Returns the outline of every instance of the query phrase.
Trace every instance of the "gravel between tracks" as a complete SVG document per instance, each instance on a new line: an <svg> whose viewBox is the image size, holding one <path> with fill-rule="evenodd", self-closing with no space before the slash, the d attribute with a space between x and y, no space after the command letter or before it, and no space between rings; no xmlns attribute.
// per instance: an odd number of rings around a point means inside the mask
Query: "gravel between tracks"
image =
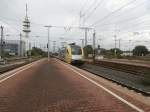
<svg viewBox="0 0 150 112"><path fill-rule="evenodd" d="M137 75L134 75L130 73L126 73L121 71L113 70L109 68L106 68L94 65L88 64L83 64L85 65L81 66L81 68L89 71L98 75L114 80L119 82L127 86L136 88L143 91L150 93L150 79L145 78Z"/></svg>

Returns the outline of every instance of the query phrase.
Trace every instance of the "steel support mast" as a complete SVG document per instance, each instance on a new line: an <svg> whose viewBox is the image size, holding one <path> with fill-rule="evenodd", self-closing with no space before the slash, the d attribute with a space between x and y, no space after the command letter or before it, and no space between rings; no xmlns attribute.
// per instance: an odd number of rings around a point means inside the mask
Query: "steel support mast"
<svg viewBox="0 0 150 112"><path fill-rule="evenodd" d="M50 28L53 26L48 25L50 26L44 26L47 28L48 32L48 52L47 50L48 54L48 62L50 59Z"/></svg>

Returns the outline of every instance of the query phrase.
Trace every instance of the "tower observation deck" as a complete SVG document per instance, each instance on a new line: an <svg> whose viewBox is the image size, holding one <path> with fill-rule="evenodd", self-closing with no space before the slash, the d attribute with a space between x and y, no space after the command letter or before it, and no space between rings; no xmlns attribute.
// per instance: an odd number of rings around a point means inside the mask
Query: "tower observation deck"
<svg viewBox="0 0 150 112"><path fill-rule="evenodd" d="M29 33L31 32L30 27L30 22L28 18L27 9L28 11L27 5L26 3L26 14L25 18L23 22L23 32L25 33L25 37L28 38Z"/></svg>

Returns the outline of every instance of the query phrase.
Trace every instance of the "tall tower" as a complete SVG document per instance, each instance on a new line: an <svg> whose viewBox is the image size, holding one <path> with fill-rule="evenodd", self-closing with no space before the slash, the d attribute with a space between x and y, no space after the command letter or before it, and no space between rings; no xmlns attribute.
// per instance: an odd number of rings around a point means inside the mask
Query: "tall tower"
<svg viewBox="0 0 150 112"><path fill-rule="evenodd" d="M28 18L28 11L27 13L28 9L27 4L26 5L26 14L25 18L23 22L23 31L25 35L26 38L30 37L29 36L30 31L31 33L30 26L30 22Z"/></svg>
<svg viewBox="0 0 150 112"><path fill-rule="evenodd" d="M31 51L30 50L29 39L29 33L31 32L30 27L30 22L28 18L28 8L26 3L26 14L25 18L23 22L23 30L22 30L24 34L25 40L26 41L25 44L25 49L26 53L25 51L25 56L27 56L27 50ZM21 44L21 46L22 46L22 45ZM30 54L30 53L29 52L29 54Z"/></svg>

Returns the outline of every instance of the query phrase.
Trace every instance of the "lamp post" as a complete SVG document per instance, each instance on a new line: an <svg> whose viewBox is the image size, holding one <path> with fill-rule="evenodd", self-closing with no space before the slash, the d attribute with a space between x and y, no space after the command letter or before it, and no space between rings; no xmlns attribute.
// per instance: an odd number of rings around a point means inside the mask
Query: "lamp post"
<svg viewBox="0 0 150 112"><path fill-rule="evenodd" d="M129 52L131 56L131 41L133 40L129 40Z"/></svg>
<svg viewBox="0 0 150 112"><path fill-rule="evenodd" d="M49 38L50 28L53 26L48 25L50 26L44 26L47 28L48 32L48 62L50 59L50 36Z"/></svg>
<svg viewBox="0 0 150 112"><path fill-rule="evenodd" d="M22 48L22 34L20 32L20 57L24 56L23 55Z"/></svg>

